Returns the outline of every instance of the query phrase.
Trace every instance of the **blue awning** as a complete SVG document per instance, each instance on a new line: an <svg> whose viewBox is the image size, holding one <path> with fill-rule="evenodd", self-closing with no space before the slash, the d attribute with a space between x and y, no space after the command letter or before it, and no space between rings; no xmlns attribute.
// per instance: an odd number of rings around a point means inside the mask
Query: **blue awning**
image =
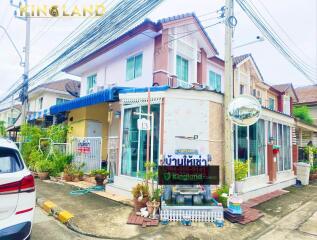
<svg viewBox="0 0 317 240"><path fill-rule="evenodd" d="M121 87L112 87L114 88L109 88L99 92L71 100L58 105L55 105L50 108L50 114L55 115L62 112L66 112L75 109L89 106L105 102L111 102L118 101L119 99L119 94L130 93L146 92L148 91L148 87L141 88ZM170 87L166 86L160 86L156 87L150 87L150 91L152 92L161 91L165 91Z"/></svg>
<svg viewBox="0 0 317 240"><path fill-rule="evenodd" d="M119 91L120 94L129 93L133 93L146 92L148 91L148 87L144 87L140 88L129 88L123 89ZM164 91L168 90L169 86L167 85L162 85L164 86L160 86L150 87L150 92Z"/></svg>
<svg viewBox="0 0 317 240"><path fill-rule="evenodd" d="M50 109L50 113L54 115L62 112L66 112L75 109L93 105L105 102L112 102L120 100L118 95L119 91L120 90L125 88L119 87L112 87L114 88L109 88L96 93L90 94L89 95L74 99L70 101L57 105L52 106Z"/></svg>

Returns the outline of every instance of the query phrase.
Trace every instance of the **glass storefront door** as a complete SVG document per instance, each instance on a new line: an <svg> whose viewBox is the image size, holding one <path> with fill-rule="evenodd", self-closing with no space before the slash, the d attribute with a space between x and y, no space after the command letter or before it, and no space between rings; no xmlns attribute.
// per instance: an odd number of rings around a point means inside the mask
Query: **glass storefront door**
<svg viewBox="0 0 317 240"><path fill-rule="evenodd" d="M138 119L146 117L147 116L138 114L139 113L147 113L147 106L139 106L135 107L125 107L123 119L122 140L121 168L121 174L134 177L143 177L146 169L145 165L146 161L147 141L147 131L143 130L138 130L137 125ZM159 156L159 150L160 118L160 104L152 104L151 107L151 112L154 116L152 121L154 121L153 123L154 127L151 131L153 134L150 139L150 157L149 161L153 161L157 167ZM153 140L153 146L151 145Z"/></svg>

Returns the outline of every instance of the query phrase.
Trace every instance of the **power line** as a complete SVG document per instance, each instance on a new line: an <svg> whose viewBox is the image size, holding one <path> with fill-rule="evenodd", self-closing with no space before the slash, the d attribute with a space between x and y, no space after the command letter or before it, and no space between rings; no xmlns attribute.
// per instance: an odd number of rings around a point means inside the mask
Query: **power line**
<svg viewBox="0 0 317 240"><path fill-rule="evenodd" d="M270 12L269 10L264 4L261 0L258 0L258 1L265 10L275 23L286 36L299 51L304 55L311 60L313 60L302 50L304 49L300 48L285 30L274 17Z"/></svg>
<svg viewBox="0 0 317 240"><path fill-rule="evenodd" d="M58 54L58 57L51 61L51 62L30 78L30 82L38 82L44 79L50 79L60 73L63 68L83 58L96 49L100 48L100 46L112 41L130 29L132 25L137 24L142 17L163 1L161 0L125 0L117 3L113 10L109 11L101 18L91 25L86 31L82 33L80 38L75 40L72 44ZM7 96L1 100L0 103L9 97Z"/></svg>
<svg viewBox="0 0 317 240"><path fill-rule="evenodd" d="M9 21L5 28L8 32L8 30L13 20L14 16L12 16ZM5 34L6 33L3 33L0 38L0 42L1 42Z"/></svg>
<svg viewBox="0 0 317 240"><path fill-rule="evenodd" d="M280 38L272 28L265 20L261 14L257 14L258 10L256 10L245 0L237 0L237 2L243 10L262 33L280 53L296 68L308 79L314 83L316 83L317 78L315 73L313 72L311 66L308 70L307 66L299 57L290 50L286 43L281 40Z"/></svg>

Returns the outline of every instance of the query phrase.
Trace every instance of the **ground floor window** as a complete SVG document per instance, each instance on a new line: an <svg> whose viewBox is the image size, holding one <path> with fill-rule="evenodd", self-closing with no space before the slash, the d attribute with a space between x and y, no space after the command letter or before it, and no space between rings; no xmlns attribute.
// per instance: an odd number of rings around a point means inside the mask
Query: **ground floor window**
<svg viewBox="0 0 317 240"><path fill-rule="evenodd" d="M268 132L271 136L272 144L280 146L280 151L277 157L278 163L278 171L283 171L291 169L291 141L290 128L289 126L274 122L268 122L268 126L272 126L272 130Z"/></svg>
<svg viewBox="0 0 317 240"><path fill-rule="evenodd" d="M125 107L123 114L122 144L121 165L121 174L129 176L138 177L144 176L145 170L147 143L147 131L142 130L138 130L137 123L138 119L147 116L142 116L137 113L147 113L147 106L138 106L136 107ZM157 165L159 157L159 144L160 122L160 104L152 104L151 107L151 111L154 115L154 124L153 135L150 142L150 159Z"/></svg>
<svg viewBox="0 0 317 240"><path fill-rule="evenodd" d="M246 161L249 160L249 176L253 176L260 175L265 173L265 129L264 120L259 120L257 123L249 127L235 126L234 137L234 141L235 159L242 161Z"/></svg>

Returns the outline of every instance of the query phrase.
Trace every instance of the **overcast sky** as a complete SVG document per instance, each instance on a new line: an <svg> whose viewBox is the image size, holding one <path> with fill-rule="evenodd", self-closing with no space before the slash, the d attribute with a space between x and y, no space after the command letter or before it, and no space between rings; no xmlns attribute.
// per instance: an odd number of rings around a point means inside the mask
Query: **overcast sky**
<svg viewBox="0 0 317 240"><path fill-rule="evenodd" d="M253 2L277 32L288 45L292 49L299 54L312 65L316 66L316 57L317 53L316 46L317 27L316 8L317 0L253 0ZM290 82L297 86L312 84L298 71L266 40L266 41L240 48L234 51L235 56L247 53L252 53L254 58L262 73L265 81L271 84L287 83ZM81 18L32 18L31 23L31 44L30 63L31 67L39 63L42 58L53 49L85 19ZM204 26L208 26L217 20L209 18L217 16L214 14L205 14L221 8L224 4L224 0L165 0L162 4L153 11L148 17L154 20L161 18L189 12L195 12L197 16L203 15L201 19ZM0 96L6 93L7 89L19 78L23 72L23 68L19 65L19 58L7 38L0 29L0 73L1 79L0 92ZM18 48L22 52L25 36L25 22L13 17L14 8L9 5L10 0L0 0L0 24L8 29L8 31ZM261 34L236 3L235 5L235 12L238 20L238 24L235 30L234 41L234 45L239 45L254 40L256 36ZM224 50L224 24L219 24L206 30L220 53L219 56L223 58ZM92 0L88 1L80 0L58 0L54 1L42 0L30 1L32 3L51 3L58 4L65 3L70 7L76 4L80 7L82 2L101 3L105 0ZM265 11L262 4L264 4L271 14L292 40L290 40Z"/></svg>

